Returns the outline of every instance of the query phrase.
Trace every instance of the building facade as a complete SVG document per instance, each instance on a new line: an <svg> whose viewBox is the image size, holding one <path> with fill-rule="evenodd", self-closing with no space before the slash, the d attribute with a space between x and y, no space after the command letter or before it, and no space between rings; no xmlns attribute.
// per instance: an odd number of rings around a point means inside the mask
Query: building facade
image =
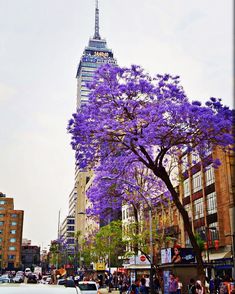
<svg viewBox="0 0 235 294"><path fill-rule="evenodd" d="M10 270L17 269L21 267L21 246L22 240L23 222L23 218L24 214L23 210L14 210L14 202L13 198L6 197L6 195L0 192L0 268L4 270Z"/></svg>
<svg viewBox="0 0 235 294"><path fill-rule="evenodd" d="M35 266L39 266L41 264L40 253L40 247L35 245L22 245L22 267L23 269L30 268L33 272L33 270Z"/></svg>
<svg viewBox="0 0 235 294"><path fill-rule="evenodd" d="M182 182L180 192L181 200L189 215L194 233L198 235L204 242L204 261L209 264L208 268L217 273L222 275L227 274L231 275L232 269L232 257L233 253L232 242L232 236L234 236L235 228L234 222L235 220L234 213L235 201L234 178L234 152L225 152L219 148L212 150L208 150L207 157L202 162L197 154L184 154L182 157L182 164L180 170ZM180 233L180 241L186 248L191 246L187 233L184 233L183 223L181 221ZM221 165L217 168L213 168L212 159L220 159Z"/></svg>

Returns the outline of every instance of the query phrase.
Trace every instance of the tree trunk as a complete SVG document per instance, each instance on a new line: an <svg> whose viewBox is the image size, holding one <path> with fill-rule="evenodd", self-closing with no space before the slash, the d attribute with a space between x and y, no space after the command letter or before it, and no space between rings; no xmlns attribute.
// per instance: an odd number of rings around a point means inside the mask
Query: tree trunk
<svg viewBox="0 0 235 294"><path fill-rule="evenodd" d="M194 250L197 262L197 268L198 278L204 283L205 278L205 274L201 251L197 243L196 239L192 230L192 227L189 219L188 214L181 202L180 202L178 193L177 193L172 184L168 174L167 173L164 167L160 168L156 171L154 173L156 176L161 178L166 185L171 194L173 201L182 217L183 218L184 226L188 234L189 238Z"/></svg>

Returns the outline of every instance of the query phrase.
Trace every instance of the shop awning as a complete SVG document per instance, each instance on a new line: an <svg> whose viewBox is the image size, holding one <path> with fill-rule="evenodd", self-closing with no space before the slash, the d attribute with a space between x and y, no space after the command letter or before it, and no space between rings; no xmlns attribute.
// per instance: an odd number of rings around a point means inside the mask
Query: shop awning
<svg viewBox="0 0 235 294"><path fill-rule="evenodd" d="M214 260L226 258L231 258L232 255L230 251L225 251L227 252L222 252L210 253L209 256L210 260Z"/></svg>
<svg viewBox="0 0 235 294"><path fill-rule="evenodd" d="M145 265L134 264L130 265L126 266L127 265L123 266L126 267L124 268L128 270L129 269L150 269L151 268L150 265Z"/></svg>

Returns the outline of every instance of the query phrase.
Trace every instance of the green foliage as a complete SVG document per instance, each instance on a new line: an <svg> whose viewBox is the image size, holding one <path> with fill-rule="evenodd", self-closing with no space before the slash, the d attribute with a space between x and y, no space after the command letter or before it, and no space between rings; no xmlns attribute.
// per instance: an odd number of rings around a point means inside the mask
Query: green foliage
<svg viewBox="0 0 235 294"><path fill-rule="evenodd" d="M201 251L205 250L204 249L204 242L205 242L197 232L195 234L195 238L198 245Z"/></svg>

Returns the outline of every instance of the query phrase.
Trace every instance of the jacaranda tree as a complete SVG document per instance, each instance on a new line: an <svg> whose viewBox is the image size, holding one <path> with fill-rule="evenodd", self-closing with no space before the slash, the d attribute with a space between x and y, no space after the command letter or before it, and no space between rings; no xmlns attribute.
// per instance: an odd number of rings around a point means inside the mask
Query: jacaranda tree
<svg viewBox="0 0 235 294"><path fill-rule="evenodd" d="M132 169L135 164L140 164L150 170L157 179L162 181L169 192L176 207L181 215L184 222L184 226L195 252L198 265L198 277L204 277L204 271L201 251L194 236L187 212L180 201L178 192L174 187L170 172L172 159L178 158L182 152L196 152L203 160L208 149L218 146L224 149L232 143L231 127L232 123L232 113L227 106L223 106L220 99L212 98L203 105L198 101L189 101L179 81L179 77L166 74L152 77L139 66L131 66L131 68L121 68L116 66L104 65L99 68L89 86L91 91L89 101L86 105L82 106L69 122L68 130L72 137L72 146L76 153L76 159L81 169L88 168L98 168L100 172L104 171L107 177L108 170L112 171L115 167L115 175L122 174L123 169ZM214 165L219 163L215 160Z"/></svg>

